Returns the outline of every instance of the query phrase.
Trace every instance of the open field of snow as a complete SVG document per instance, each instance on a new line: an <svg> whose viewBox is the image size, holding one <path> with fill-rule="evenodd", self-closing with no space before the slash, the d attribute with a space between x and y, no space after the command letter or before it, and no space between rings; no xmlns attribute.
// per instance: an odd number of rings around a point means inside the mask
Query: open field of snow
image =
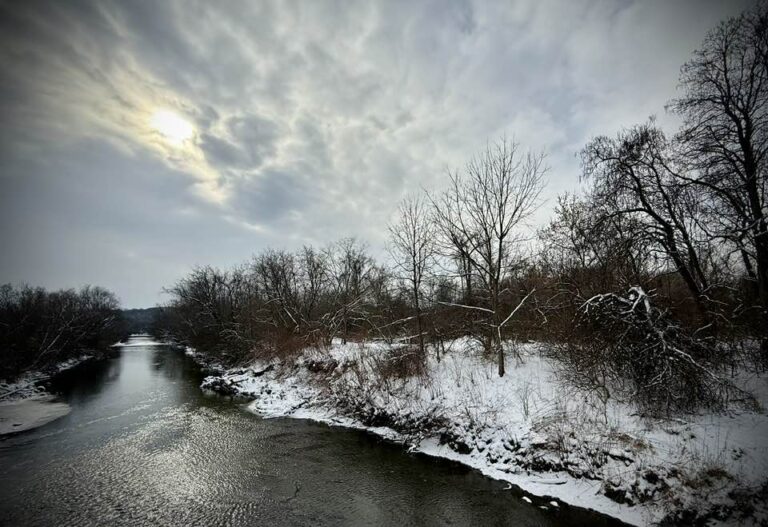
<svg viewBox="0 0 768 527"><path fill-rule="evenodd" d="M440 361L431 355L424 375L405 375L387 372L386 363L396 349L381 343L335 343L327 350L306 349L297 359L269 364L256 364L205 379L202 388L252 398L249 409L266 417L291 417L312 419L335 425L364 428L391 440L400 441L413 451L460 461L494 478L507 481L535 495L547 496L578 506L590 508L638 525L652 524L666 518L686 522L699 515L736 523L768 521L764 498L768 471L768 389L765 376L737 374L734 381L754 394L762 407L758 411L734 410L726 414L686 415L668 419L652 419L639 415L633 406L610 400L607 404L571 389L558 379L556 363L547 358L543 346L531 343L512 345L520 359L509 349L507 376L498 378L495 365L468 341L454 341Z"/></svg>

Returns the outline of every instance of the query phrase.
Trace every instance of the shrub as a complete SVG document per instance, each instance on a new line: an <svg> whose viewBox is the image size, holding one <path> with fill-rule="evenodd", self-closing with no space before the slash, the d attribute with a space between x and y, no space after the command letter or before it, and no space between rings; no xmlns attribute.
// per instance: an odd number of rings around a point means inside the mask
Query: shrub
<svg viewBox="0 0 768 527"><path fill-rule="evenodd" d="M672 320L667 311L652 306L652 299L641 287L630 287L626 294L609 293L597 295L583 302L578 311L575 330L571 338L555 346L557 358L566 366L562 374L575 386L598 392L605 401L611 395L622 397L638 404L641 409L651 414L660 414L682 411L691 411L701 407L723 409L734 395L747 396L718 374L726 360L726 354L710 339L698 337Z"/></svg>

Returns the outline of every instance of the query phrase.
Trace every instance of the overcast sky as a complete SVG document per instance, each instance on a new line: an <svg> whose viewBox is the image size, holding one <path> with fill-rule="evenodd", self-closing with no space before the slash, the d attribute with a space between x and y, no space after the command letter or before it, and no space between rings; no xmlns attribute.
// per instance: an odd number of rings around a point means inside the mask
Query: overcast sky
<svg viewBox="0 0 768 527"><path fill-rule="evenodd" d="M174 282L196 264L233 265L266 246L293 248L353 235L366 239L376 252L383 246L387 222L404 194L442 185L446 167L457 168L488 141L507 133L524 146L549 152L548 203L538 212L537 221L545 220L558 193L579 188L577 151L595 134L610 134L655 115L670 130L675 120L664 112L665 101L674 96L679 68L716 22L749 6L749 2L725 1L405 1L401 2L69 1L23 1L0 2L0 281L60 288L92 283L113 289L126 307L152 306L163 299L161 288Z"/></svg>

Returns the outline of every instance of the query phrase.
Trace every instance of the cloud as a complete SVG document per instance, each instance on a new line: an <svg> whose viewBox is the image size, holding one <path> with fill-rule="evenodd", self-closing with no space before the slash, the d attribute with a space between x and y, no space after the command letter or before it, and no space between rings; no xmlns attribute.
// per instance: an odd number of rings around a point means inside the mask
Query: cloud
<svg viewBox="0 0 768 527"><path fill-rule="evenodd" d="M574 154L591 137L659 115L664 126L674 126L674 119L663 115L663 105L674 93L678 69L716 21L745 7L749 3L586 0L495 2L462 0L413 2L249 1L216 2L170 0L158 3L83 0L68 2L32 1L0 4L0 177L4 241L12 248L0 258L0 279L66 285L97 280L121 293L129 305L150 304L158 298L157 292L194 263L235 263L267 244L291 247L355 234L380 247L386 234L386 223L403 195L444 184L446 168L460 166L489 141L506 134L535 149L547 149L552 169L547 197L578 187L579 166ZM193 137L176 146L150 125L159 109L174 112L194 125ZM537 218L542 222L550 209L543 207Z"/></svg>
<svg viewBox="0 0 768 527"><path fill-rule="evenodd" d="M278 127L271 121L252 115L229 117L219 136L209 132L201 133L200 146L209 164L224 170L229 169L251 170L259 168L267 158L274 154L278 135Z"/></svg>

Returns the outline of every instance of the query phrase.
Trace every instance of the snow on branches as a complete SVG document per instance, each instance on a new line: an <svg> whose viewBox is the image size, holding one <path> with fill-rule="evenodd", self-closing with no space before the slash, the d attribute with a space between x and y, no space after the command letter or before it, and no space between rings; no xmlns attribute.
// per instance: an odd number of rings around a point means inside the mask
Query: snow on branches
<svg viewBox="0 0 768 527"><path fill-rule="evenodd" d="M582 302L577 313L577 330L573 339L557 352L570 370L567 374L575 384L636 402L645 411L654 414L694 410L701 407L723 408L736 397L743 401L746 397L719 374L723 362L721 350L708 340L697 338L674 321L669 312L653 306L653 297L640 286L633 286L624 293L606 293L596 295Z"/></svg>

